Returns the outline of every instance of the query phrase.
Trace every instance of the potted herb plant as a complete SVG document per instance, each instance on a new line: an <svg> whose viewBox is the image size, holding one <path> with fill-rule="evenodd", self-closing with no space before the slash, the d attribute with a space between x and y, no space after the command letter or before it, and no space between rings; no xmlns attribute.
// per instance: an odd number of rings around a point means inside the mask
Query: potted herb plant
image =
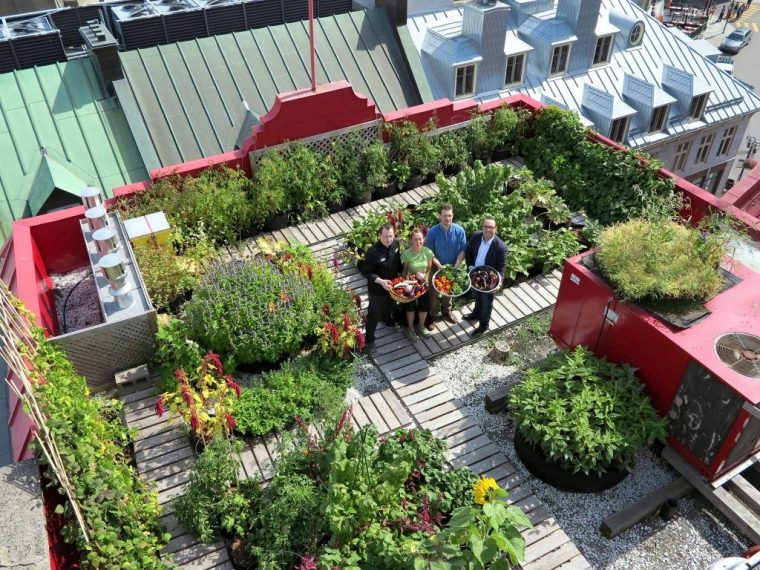
<svg viewBox="0 0 760 570"><path fill-rule="evenodd" d="M390 180L389 175L389 153L387 148L380 139L377 139L363 149L364 177L368 186L373 189L373 197L377 199L389 197L395 193L398 184L396 180Z"/></svg>
<svg viewBox="0 0 760 570"><path fill-rule="evenodd" d="M284 158L277 152L269 152L262 157L254 174L255 186L252 192L251 199L254 219L269 231L281 229L288 224L289 218L286 208L286 202L285 189L287 181L287 165Z"/></svg>
<svg viewBox="0 0 760 570"><path fill-rule="evenodd" d="M300 222L309 220L322 215L326 212L326 207L323 188L334 183L334 179L326 178L327 173L323 165L324 161L322 157L300 142L294 142L285 153L286 172L285 185L285 191L286 209L294 219Z"/></svg>
<svg viewBox="0 0 760 570"><path fill-rule="evenodd" d="M438 135L434 140L440 154L440 165L445 175L452 175L457 173L463 169L468 163L469 155L465 139L460 130L451 131Z"/></svg>
<svg viewBox="0 0 760 570"><path fill-rule="evenodd" d="M489 164L492 159L492 153L497 143L493 138L493 131L490 125L491 117L490 113L484 113L477 111L473 111L471 121L466 133L467 145L469 149L473 160L479 160L484 164Z"/></svg>
<svg viewBox="0 0 760 570"><path fill-rule="evenodd" d="M492 156L493 160L502 160L507 158L510 154L512 142L520 121L518 114L506 104L493 111L488 126L488 138L493 146Z"/></svg>
<svg viewBox="0 0 760 570"><path fill-rule="evenodd" d="M612 487L624 478L631 469L635 455L641 447L664 439L666 420L659 417L630 366L613 364L595 356L582 345L574 350L550 355L536 367L528 370L524 379L510 390L509 407L515 419L515 448L520 459L535 476L556 487L577 492L596 492Z"/></svg>
<svg viewBox="0 0 760 570"><path fill-rule="evenodd" d="M363 166L364 160L362 148L365 144L357 132L353 131L347 137L335 140L332 144L331 154L336 166L336 173L337 183L346 194L350 204L356 206L369 202L372 197L372 188L367 182Z"/></svg>

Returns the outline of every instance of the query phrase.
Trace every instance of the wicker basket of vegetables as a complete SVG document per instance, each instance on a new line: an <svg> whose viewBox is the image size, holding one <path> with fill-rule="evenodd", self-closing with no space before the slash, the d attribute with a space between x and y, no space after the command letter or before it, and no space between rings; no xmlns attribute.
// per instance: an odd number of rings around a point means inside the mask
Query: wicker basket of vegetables
<svg viewBox="0 0 760 570"><path fill-rule="evenodd" d="M468 292L471 286L467 273L462 269L455 268L446 264L433 275L433 286L437 292L446 297L458 297Z"/></svg>
<svg viewBox="0 0 760 570"><path fill-rule="evenodd" d="M419 274L394 278L391 282L391 286L388 291L392 299L399 303L408 303L413 301L424 295L427 291L428 287L425 281L423 273L422 279Z"/></svg>

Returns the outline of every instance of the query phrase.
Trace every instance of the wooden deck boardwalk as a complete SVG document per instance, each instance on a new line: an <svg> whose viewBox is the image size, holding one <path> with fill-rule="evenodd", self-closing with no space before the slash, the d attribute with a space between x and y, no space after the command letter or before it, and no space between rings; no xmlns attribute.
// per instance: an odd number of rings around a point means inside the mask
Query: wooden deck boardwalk
<svg viewBox="0 0 760 570"><path fill-rule="evenodd" d="M523 478L500 450L466 413L461 404L441 380L431 372L426 360L472 341L473 327L464 320L456 325L438 324L432 337L411 342L400 331L380 326L372 358L391 385L390 389L362 398L353 408L352 421L358 428L370 422L383 434L408 425L431 429L436 436L445 439L449 446L448 458L452 465L469 467L475 474L488 474L509 492L508 500L528 514L535 527L523 532L527 545L523 570L584 569L590 565L530 488L530 481ZM151 387L125 395L128 425L139 428L135 448L138 470L144 479L157 482L160 502L165 512L163 520L173 538L166 549L181 567L190 569L231 568L224 543L204 545L180 528L172 514L171 500L183 493L195 456L176 419L156 418L152 409L155 398ZM320 259L338 263L337 278L342 285L360 295L366 307L366 282L353 264L345 263L338 255L342 246L338 235L350 228L353 220L371 211L382 211L392 204L414 205L437 192L437 187L431 184L385 199L334 214L325 219L266 234L273 239L308 245ZM558 291L560 272L536 277L506 289L496 296L489 333L506 328L553 305ZM241 476L258 477L265 482L272 478L278 451L277 435L251 443L241 454ZM247 259L259 251L253 239L227 249L228 258Z"/></svg>

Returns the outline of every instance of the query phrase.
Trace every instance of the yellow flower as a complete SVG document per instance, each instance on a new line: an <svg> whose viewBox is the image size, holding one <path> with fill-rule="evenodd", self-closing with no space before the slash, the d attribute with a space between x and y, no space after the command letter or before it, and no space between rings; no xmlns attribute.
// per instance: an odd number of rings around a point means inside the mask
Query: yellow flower
<svg viewBox="0 0 760 570"><path fill-rule="evenodd" d="M490 497L490 492L498 489L499 487L494 478L487 477L483 477L477 481L473 487L474 491L474 499L477 504L483 505Z"/></svg>

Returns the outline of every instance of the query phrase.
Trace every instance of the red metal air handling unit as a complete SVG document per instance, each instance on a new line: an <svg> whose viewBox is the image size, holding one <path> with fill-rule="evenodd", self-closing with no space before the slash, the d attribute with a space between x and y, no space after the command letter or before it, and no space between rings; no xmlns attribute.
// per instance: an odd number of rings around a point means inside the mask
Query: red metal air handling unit
<svg viewBox="0 0 760 570"><path fill-rule="evenodd" d="M596 354L616 363L626 362L639 369L637 373L658 412L669 419L668 443L709 480L714 480L758 451L760 444L760 378L746 375L733 369L718 356L716 345L727 334L738 333L760 337L760 275L734 260L722 267L741 280L704 304L711 314L685 329L673 326L643 308L618 300L608 283L580 262L587 253L566 260L556 306L549 334L561 346L568 349L584 344ZM751 363L755 355L749 350L746 354Z"/></svg>

